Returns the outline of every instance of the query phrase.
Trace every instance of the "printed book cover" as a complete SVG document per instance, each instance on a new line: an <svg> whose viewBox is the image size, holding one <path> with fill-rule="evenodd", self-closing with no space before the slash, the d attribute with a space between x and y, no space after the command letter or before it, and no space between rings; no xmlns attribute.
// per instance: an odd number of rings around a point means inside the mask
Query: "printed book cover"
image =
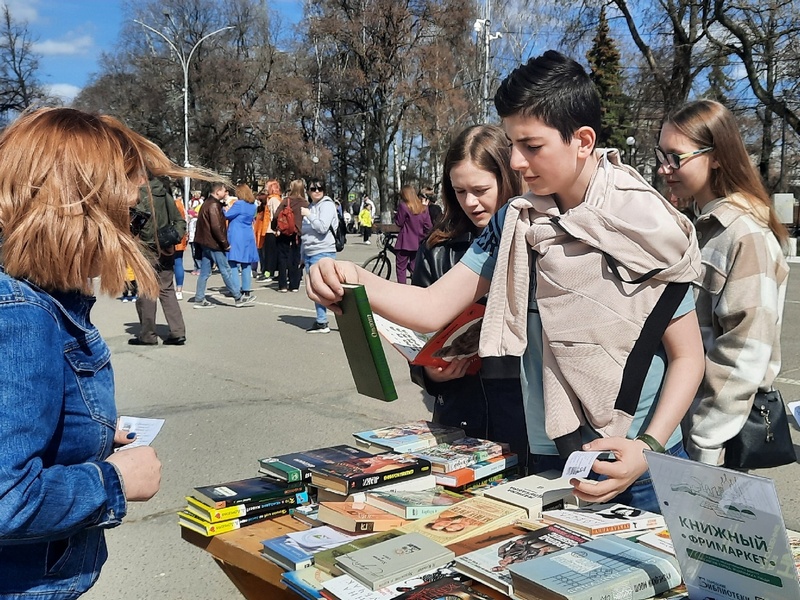
<svg viewBox="0 0 800 600"><path fill-rule="evenodd" d="M326 549L354 541L364 536L364 534L357 534L340 530L326 525L310 529L291 532L286 535L292 542L298 546L311 552L316 552L322 549Z"/></svg>
<svg viewBox="0 0 800 600"><path fill-rule="evenodd" d="M666 528L662 528L644 533L636 538L636 541L641 544L644 544L653 548L672 555L675 556L675 549L668 531Z"/></svg>
<svg viewBox="0 0 800 600"><path fill-rule="evenodd" d="M476 535L505 526L526 515L525 510L508 504L487 498L476 496L460 502L433 516L413 521L401 528L406 533L417 532L443 545L451 544Z"/></svg>
<svg viewBox="0 0 800 600"><path fill-rule="evenodd" d="M337 462L351 458L369 456L370 453L348 445L339 445L300 452L284 454L273 457L259 459L259 471L265 475L288 482L310 481L310 468L324 464Z"/></svg>
<svg viewBox="0 0 800 600"><path fill-rule="evenodd" d="M323 465L311 468L311 482L314 486L327 488L343 494L348 494L352 492L372 488L389 482L416 478L430 473L430 462L410 454L400 454L391 452L360 458L355 458L340 462Z"/></svg>
<svg viewBox="0 0 800 600"><path fill-rule="evenodd" d="M625 598L629 600L644 600L674 588L682 582L676 558L624 538L612 535L593 539L578 546L561 550L529 561L513 564L509 568L515 594L523 598L534 598L538 600L593 600L607 595L611 598Z"/></svg>
<svg viewBox="0 0 800 600"><path fill-rule="evenodd" d="M543 510L547 509L555 503L563 502L565 498L572 497L573 488L567 478L562 478L557 471L550 471L537 475L527 476L505 484L494 487L483 494L487 497L502 501L526 509L529 519L539 519Z"/></svg>
<svg viewBox="0 0 800 600"><path fill-rule="evenodd" d="M280 497L292 496L303 491L303 484L299 482L289 484L261 477L256 477L225 483L196 487L191 495L207 505L216 508L221 508L249 502L257 502Z"/></svg>
<svg viewBox="0 0 800 600"><path fill-rule="evenodd" d="M387 451L402 453L420 450L465 437L464 431L459 428L422 420L359 432L353 434L358 444L363 446L370 447L376 446Z"/></svg>
<svg viewBox="0 0 800 600"><path fill-rule="evenodd" d="M411 520L427 517L440 512L457 503L466 499L463 495L445 490L440 487L428 490L403 492L392 492L370 491L366 493L366 503L403 518Z"/></svg>
<svg viewBox="0 0 800 600"><path fill-rule="evenodd" d="M261 554L267 559L281 567L292 571L302 569L313 565L314 561L314 554L306 549L302 548L298 545L290 540L287 535L282 535L271 539L263 540Z"/></svg>
<svg viewBox="0 0 800 600"><path fill-rule="evenodd" d="M628 531L653 529L665 527L665 521L662 515L621 504L608 503L606 504L596 504L581 508L573 509L547 510L542 512L542 520L551 523L559 523L566 526L591 536L596 536L623 532Z"/></svg>
<svg viewBox="0 0 800 600"><path fill-rule="evenodd" d="M269 510L269 512L232 519L215 523L208 522L187 511L181 511L178 513L179 519L179 525L197 532L204 536L209 537L232 531L251 524L284 515L289 514L290 509L286 508Z"/></svg>
<svg viewBox="0 0 800 600"><path fill-rule="evenodd" d="M318 518L323 522L346 531L362 533L373 532L384 532L401 526L408 522L407 520L364 502L322 502L319 507Z"/></svg>
<svg viewBox="0 0 800 600"><path fill-rule="evenodd" d="M390 492L399 491L419 491L432 489L437 486L435 476L431 473L410 479L403 479L399 481L390 480L380 485L374 487L370 487L368 491L386 491ZM317 502L327 501L331 502L354 501L365 501L365 490L359 490L348 493L342 493L326 488L317 488Z"/></svg>
<svg viewBox="0 0 800 600"><path fill-rule="evenodd" d="M446 578L450 578L468 584L472 582L469 578L453 569L453 563L451 562L443 566L404 580L393 583L387 586L376 590L372 590L350 576L345 574L326 581L323 585L325 597L337 600L382 600L390 598L395 598L400 594L419 588L433 582ZM437 600L442 598L437 596Z"/></svg>
<svg viewBox="0 0 800 600"><path fill-rule="evenodd" d="M508 444L470 437L465 437L449 443L443 443L431 448L414 452L414 454L430 461L433 473L449 473L475 464L479 462L498 457L510 451Z"/></svg>
<svg viewBox="0 0 800 600"><path fill-rule="evenodd" d="M343 284L344 294L340 304L342 314L336 315L337 324L348 363L358 392L364 395L385 401L395 401L398 397L369 302L364 285Z"/></svg>
<svg viewBox="0 0 800 600"><path fill-rule="evenodd" d="M482 495L483 492L475 493L482 488L486 489L517 479L519 475L519 470L517 466L517 457L514 453L503 457L499 457L447 474L436 474L435 479L436 483L451 491L464 494L469 493L473 495ZM483 469L494 461L502 460L513 463L507 467L505 462L499 465L500 470L495 470L499 467L493 465L486 473Z"/></svg>
<svg viewBox="0 0 800 600"><path fill-rule="evenodd" d="M451 598L461 600L492 600L491 597L477 591L460 581L450 578L444 578L415 588L395 597L396 600L414 600L449 599Z"/></svg>
<svg viewBox="0 0 800 600"><path fill-rule="evenodd" d="M389 530L391 531L376 533L371 535L360 537L346 543L325 549L316 554L315 559L315 566L335 576L342 575L342 571L336 566L335 559L351 552L368 547L387 540L403 535L403 533L397 530Z"/></svg>
<svg viewBox="0 0 800 600"><path fill-rule="evenodd" d="M528 532L457 557L456 566L460 570L491 587L508 595L513 593L512 579L507 569L512 565L530 560L587 542L592 538L558 525L553 524L534 531Z"/></svg>
<svg viewBox="0 0 800 600"><path fill-rule="evenodd" d="M518 458L516 454L512 453L508 453L479 462L447 473L433 473L438 484L451 489L459 488L478 481L486 477L505 471L518 464Z"/></svg>
<svg viewBox="0 0 800 600"><path fill-rule="evenodd" d="M307 598L318 598L322 597L320 592L323 588L323 583L331 579L331 575L321 570L314 566L310 566L296 571L292 570L284 572L281 577L282 582L297 593L302 595Z"/></svg>
<svg viewBox="0 0 800 600"><path fill-rule="evenodd" d="M338 557L335 559L340 568L371 589L375 590L444 565L452 561L455 555L452 551L417 533L409 533Z"/></svg>
<svg viewBox="0 0 800 600"><path fill-rule="evenodd" d="M210 506L190 496L186 496L187 504L186 511L195 515L204 520L212 523L259 514L282 508L295 508L298 503L298 496L305 496L300 494L283 497L270 500L255 502L250 502L219 509Z"/></svg>
<svg viewBox="0 0 800 600"><path fill-rule="evenodd" d="M446 368L453 359L472 358L466 374L476 374L480 368L480 360L478 356L478 348L482 321L485 310L485 304L475 303L463 311L446 327L436 333L420 333L394 323L376 314L375 323L380 334L405 357L408 362L415 365Z"/></svg>

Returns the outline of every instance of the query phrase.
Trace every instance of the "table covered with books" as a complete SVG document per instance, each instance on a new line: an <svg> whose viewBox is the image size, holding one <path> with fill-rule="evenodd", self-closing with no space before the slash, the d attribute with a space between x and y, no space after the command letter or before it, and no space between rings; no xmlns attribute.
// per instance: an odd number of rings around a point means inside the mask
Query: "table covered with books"
<svg viewBox="0 0 800 600"><path fill-rule="evenodd" d="M769 599L800 600L796 563L800 537L792 532L788 537L771 480L661 455L652 456L651 475L667 485L658 488L660 502L671 514L661 515L615 503L581 506L566 478L559 472L522 477L513 474L515 461L501 445L491 450L492 441L442 435L413 450L397 440L420 437L420 429L436 425L420 422L393 427L395 437L375 435L377 455L344 445L260 459L259 477L196 488L180 518L183 539L208 552L245 598L251 599L418 600L437 598L500 598L583 600L590 598L688 598L685 585L710 582L719 595L705 594L715 600L738 588ZM469 466L458 452L476 454ZM681 532L678 538L671 538L666 526ZM721 483L713 487L694 483L715 480Z"/></svg>

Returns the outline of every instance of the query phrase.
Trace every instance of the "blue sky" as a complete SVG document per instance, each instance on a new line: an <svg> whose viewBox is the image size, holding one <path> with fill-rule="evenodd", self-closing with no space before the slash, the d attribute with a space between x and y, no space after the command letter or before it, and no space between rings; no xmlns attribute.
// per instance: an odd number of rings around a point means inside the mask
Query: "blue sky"
<svg viewBox="0 0 800 600"><path fill-rule="evenodd" d="M34 51L40 58L39 78L50 92L69 101L87 84L92 74L98 71L100 53L113 49L122 26L122 15L121 0L0 0L0 5L8 5L14 20L28 22L28 30L34 42ZM302 0L280 0L269 3L289 21L297 22L302 10Z"/></svg>

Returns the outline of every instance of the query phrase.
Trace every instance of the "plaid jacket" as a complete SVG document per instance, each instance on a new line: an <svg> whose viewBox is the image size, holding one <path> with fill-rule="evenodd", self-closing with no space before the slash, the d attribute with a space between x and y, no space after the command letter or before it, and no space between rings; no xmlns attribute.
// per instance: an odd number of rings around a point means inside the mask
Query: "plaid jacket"
<svg viewBox="0 0 800 600"><path fill-rule="evenodd" d="M740 431L752 406L756 392L769 390L781 367L780 337L783 308L788 276L788 266L777 238L758 216L745 212L739 204L745 200L735 196L717 200L706 206L695 224L702 255L702 273L695 283L696 309L706 353L705 376L689 414L690 430L687 451L693 459L710 464L723 464L723 444Z"/></svg>

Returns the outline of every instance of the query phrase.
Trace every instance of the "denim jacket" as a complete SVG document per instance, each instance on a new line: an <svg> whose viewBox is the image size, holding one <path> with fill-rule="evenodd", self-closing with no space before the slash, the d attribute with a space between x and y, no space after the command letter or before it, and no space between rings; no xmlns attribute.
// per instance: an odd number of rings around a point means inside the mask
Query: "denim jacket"
<svg viewBox="0 0 800 600"><path fill-rule="evenodd" d="M50 294L30 284L10 277L0 268L0 451L0 598L56 600L77 598L95 582L107 555L103 529L118 525L126 514L127 506L121 480L115 466L103 460L112 452L116 418L110 351L88 316L95 299L76 292Z"/></svg>

